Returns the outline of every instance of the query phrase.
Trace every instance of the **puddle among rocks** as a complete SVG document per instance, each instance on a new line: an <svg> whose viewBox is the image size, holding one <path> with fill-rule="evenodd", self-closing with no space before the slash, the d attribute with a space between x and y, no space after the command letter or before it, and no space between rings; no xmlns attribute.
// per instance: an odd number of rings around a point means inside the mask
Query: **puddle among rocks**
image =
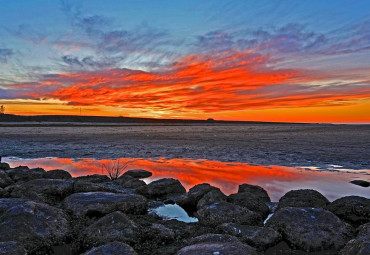
<svg viewBox="0 0 370 255"><path fill-rule="evenodd" d="M226 194L236 193L238 189L239 184L246 183L263 187L269 194L272 201L276 201L288 191L296 189L315 189L332 201L344 196L355 195L370 198L370 188L358 186L349 182L355 180L361 180L370 181L370 169L359 170L343 169L337 165L330 166L330 169L323 169L316 167L294 167L250 165L245 163L212 161L203 159L174 159L158 158L154 159L132 158L119 158L120 163L128 162L126 170L137 169L142 169L150 171L153 175L149 178L143 180L148 183L161 178L174 178L179 180L187 190L195 185L202 183L208 183L219 188ZM46 170L63 169L71 173L72 177L94 174L105 174L103 165L109 166L115 163L116 159L69 158L48 158L26 159L10 157L2 159L13 167L21 165L25 165L31 168L41 167Z"/></svg>
<svg viewBox="0 0 370 255"><path fill-rule="evenodd" d="M176 204L166 204L158 207L149 209L149 213L152 213L157 215L161 217L165 220L171 220L173 219L187 223L198 222L198 219L194 217L190 217L183 208Z"/></svg>

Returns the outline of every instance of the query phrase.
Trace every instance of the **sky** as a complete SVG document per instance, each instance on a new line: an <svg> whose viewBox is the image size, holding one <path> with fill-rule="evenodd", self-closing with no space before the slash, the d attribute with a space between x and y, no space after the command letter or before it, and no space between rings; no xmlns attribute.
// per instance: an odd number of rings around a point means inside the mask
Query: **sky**
<svg viewBox="0 0 370 255"><path fill-rule="evenodd" d="M356 123L370 123L370 1L349 1L343 0L313 1L201 1L181 0L153 1L128 0L124 1L70 0L56 1L34 0L0 0L0 105L4 105L6 113L29 115L52 114L83 115L177 118L260 121Z"/></svg>

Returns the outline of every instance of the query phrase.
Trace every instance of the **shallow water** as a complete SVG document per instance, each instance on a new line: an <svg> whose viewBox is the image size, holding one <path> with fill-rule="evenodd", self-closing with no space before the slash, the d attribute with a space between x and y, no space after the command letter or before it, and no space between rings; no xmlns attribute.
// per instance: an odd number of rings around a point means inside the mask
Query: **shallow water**
<svg viewBox="0 0 370 255"><path fill-rule="evenodd" d="M220 188L224 193L229 194L237 192L239 184L245 183L262 186L269 194L273 201L278 201L280 197L290 190L297 189L314 189L319 191L327 197L331 201L344 196L353 195L357 195L370 198L370 188L365 188L349 183L350 180L360 179L370 181L370 169L358 170L345 169L338 165L334 165L330 168L324 170L316 167L295 167L273 166L250 165L245 163L235 163L214 161L199 159L200 160L186 159L170 159L162 158L154 159L132 158L120 158L120 163L129 162L125 170L136 169L144 169L152 172L153 176L144 180L148 183L161 178L175 178L181 181L181 182L187 190L196 184L205 183L209 183ZM74 177L83 175L96 174L106 174L102 165L111 166L117 161L112 159L70 158L51 158L23 159L11 157L3 159L13 167L21 165L26 165L32 168L41 167L46 170L59 169L63 169L71 173Z"/></svg>

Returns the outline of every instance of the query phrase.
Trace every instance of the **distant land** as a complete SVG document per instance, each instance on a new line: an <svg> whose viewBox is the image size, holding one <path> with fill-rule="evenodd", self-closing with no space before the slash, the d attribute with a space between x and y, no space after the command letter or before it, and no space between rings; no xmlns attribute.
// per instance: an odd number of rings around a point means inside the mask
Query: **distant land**
<svg viewBox="0 0 370 255"><path fill-rule="evenodd" d="M216 120L209 118L204 120L184 119L162 119L148 118L126 117L118 116L120 117L96 116L65 115L38 115L28 116L22 115L4 114L0 114L0 123L13 123L26 124L59 123L62 125L68 123L75 123L76 125L84 123L103 124L105 123L110 124L159 124L165 125L192 124L308 124L306 123L297 123L275 122L247 121L232 121Z"/></svg>

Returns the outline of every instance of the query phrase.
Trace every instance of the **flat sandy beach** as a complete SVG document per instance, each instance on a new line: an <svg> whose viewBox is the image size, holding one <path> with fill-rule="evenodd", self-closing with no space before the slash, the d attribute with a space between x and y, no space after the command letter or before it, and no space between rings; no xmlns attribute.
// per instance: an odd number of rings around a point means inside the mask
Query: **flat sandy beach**
<svg viewBox="0 0 370 255"><path fill-rule="evenodd" d="M31 126L27 127L15 126L0 126L0 154L4 157L37 158L46 157L81 158L155 158L160 157L175 158L205 159L226 162L243 162L251 164L293 166L313 166L325 168L332 164L342 166L349 169L370 169L370 125L361 125L269 124L230 125L160 126L81 126Z"/></svg>

